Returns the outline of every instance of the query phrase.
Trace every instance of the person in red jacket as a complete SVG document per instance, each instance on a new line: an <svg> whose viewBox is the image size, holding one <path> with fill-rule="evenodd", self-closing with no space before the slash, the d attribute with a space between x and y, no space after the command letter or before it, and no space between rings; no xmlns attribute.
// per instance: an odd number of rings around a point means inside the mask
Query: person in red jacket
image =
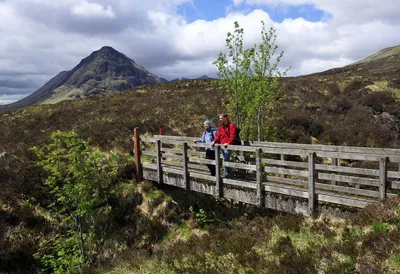
<svg viewBox="0 0 400 274"><path fill-rule="evenodd" d="M220 143L222 147L223 157L224 161L227 162L230 160L230 151L227 149L228 145L232 145L234 143L236 136L236 126L234 123L230 122L229 118L227 114L220 114L219 116L220 124L215 139L209 144L213 147L215 143ZM225 167L225 178L231 179L233 177L232 170L230 167Z"/></svg>

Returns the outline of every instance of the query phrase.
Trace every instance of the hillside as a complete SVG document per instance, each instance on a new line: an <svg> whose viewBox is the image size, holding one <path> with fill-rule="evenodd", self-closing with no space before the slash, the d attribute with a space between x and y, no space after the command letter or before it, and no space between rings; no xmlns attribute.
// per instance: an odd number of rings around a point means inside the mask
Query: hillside
<svg viewBox="0 0 400 274"><path fill-rule="evenodd" d="M260 212L253 208L205 197L167 189L158 190L148 183L138 184L132 181L132 142L128 139L134 127L139 127L142 137L157 134L160 126L166 135L201 136L204 118L217 122L226 92L216 86L213 79L198 79L138 86L121 92L109 94L105 93L78 100L68 100L55 104L36 105L0 113L0 153L7 152L0 162L0 273L37 273L40 267L33 255L41 250L39 241L60 230L60 225L44 209L52 202L50 190L42 183L47 174L37 165L37 158L30 148L50 143L50 133L57 131L75 131L100 153L116 156L117 176L112 182L111 213L108 219L102 219L96 227L102 239L96 246L95 273L197 273L203 271L207 273L298 273L398 273L400 266L399 201L389 201L386 205L378 204L361 211L352 221L332 221L324 219L310 219L273 212ZM356 75L359 63L342 73L336 73L284 78L284 93L280 104L268 117L268 141L400 148L400 101L392 93L400 88L400 78L389 69L379 74ZM60 74L49 86L76 80L66 72Z"/></svg>
<svg viewBox="0 0 400 274"><path fill-rule="evenodd" d="M385 89L395 93L400 99L400 45L397 46L386 48L361 60L343 67L330 69L325 71L304 76L310 78L318 80L322 80L343 85L355 80L367 83L372 90L378 90Z"/></svg>
<svg viewBox="0 0 400 274"><path fill-rule="evenodd" d="M159 78L134 62L134 61L123 54L110 47L105 46L99 50L94 52L80 62L76 67L69 71L63 71L53 78L42 87L28 96L14 103L7 105L0 105L0 111L33 105L55 103L66 100L89 97L96 94L117 92L145 84L152 84L162 82Z"/></svg>

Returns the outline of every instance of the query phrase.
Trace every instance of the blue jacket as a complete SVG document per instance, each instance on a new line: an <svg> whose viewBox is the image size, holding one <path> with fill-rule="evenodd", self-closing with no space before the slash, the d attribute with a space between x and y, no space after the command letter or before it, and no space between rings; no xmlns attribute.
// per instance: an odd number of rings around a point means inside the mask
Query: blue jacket
<svg viewBox="0 0 400 274"><path fill-rule="evenodd" d="M212 127L207 130L204 131L202 137L196 142L210 143L214 140L216 135L216 131L214 127ZM206 150L214 150L214 148L208 147L210 148L206 148Z"/></svg>

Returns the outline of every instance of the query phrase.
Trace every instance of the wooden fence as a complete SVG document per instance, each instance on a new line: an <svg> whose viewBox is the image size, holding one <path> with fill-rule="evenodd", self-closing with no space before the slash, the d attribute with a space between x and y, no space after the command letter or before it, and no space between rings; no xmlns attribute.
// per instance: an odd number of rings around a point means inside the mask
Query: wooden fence
<svg viewBox="0 0 400 274"><path fill-rule="evenodd" d="M284 211L294 212L310 215L315 213L322 207L342 206L362 208L371 203L398 196L400 187L400 149L373 148L266 142L250 142L246 145L236 146L227 146L233 155L230 162L224 162L221 158L221 149L226 149L218 145L215 146L215 160L205 159L204 148L210 146L203 143L193 143L194 137L168 136L156 135L150 138L140 138L138 129L135 129L134 140L134 152L136 161L137 179L145 179L176 186L191 190L248 203ZM223 178L223 167L230 167L234 169L234 179ZM216 176L210 176L206 164L216 166Z"/></svg>

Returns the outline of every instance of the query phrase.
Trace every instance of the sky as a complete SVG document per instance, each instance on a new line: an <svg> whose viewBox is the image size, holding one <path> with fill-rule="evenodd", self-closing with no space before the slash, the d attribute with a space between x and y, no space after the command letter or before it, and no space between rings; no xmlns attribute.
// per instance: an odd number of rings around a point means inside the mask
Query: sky
<svg viewBox="0 0 400 274"><path fill-rule="evenodd" d="M104 46L111 46L158 76L169 80L179 77L196 78L205 74L211 77L216 76L216 67L212 64L217 58L219 52L226 52L225 41L227 32L234 30L234 22L238 21L244 29L244 46L249 47L260 42L261 21L265 22L267 28L274 27L277 35L276 43L285 54L279 66L281 70L291 67L288 76L304 75L350 64L387 47L400 45L400 11L397 0L192 0L0 0L0 104L6 104L23 98L35 91L61 71L70 70L92 52Z"/></svg>

